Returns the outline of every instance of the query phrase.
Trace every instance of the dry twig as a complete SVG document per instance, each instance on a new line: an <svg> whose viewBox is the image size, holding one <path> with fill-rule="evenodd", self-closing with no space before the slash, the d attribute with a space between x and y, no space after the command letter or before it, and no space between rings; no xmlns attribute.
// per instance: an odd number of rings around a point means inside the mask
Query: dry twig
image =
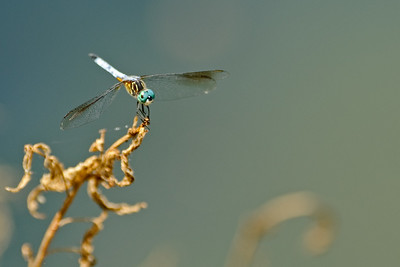
<svg viewBox="0 0 400 267"><path fill-rule="evenodd" d="M8 191L16 193L25 187L31 179L32 173L31 168L33 155L37 154L44 158L44 167L50 171L43 175L38 186L31 191L27 199L27 206L32 216L41 220L45 216L37 211L40 203L41 193L45 191L66 192L66 197L62 206L54 216L44 235L36 256L30 245L25 243L22 247L22 254L27 261L29 267L37 267L41 266L45 258L49 253L49 246L58 229L65 224L79 221L72 218L64 218L65 214L69 208L81 186L86 182L88 183L88 194L103 210L99 217L83 219L85 221L92 222L92 226L84 235L80 248L73 248L67 250L80 254L80 266L92 266L96 263L93 253L94 248L92 242L93 238L103 227L103 222L107 217L109 211L122 215L138 212L142 209L147 207L147 203L143 202L132 205L125 203L115 203L109 202L99 189L99 184L108 189L115 186L124 187L133 183L134 179L133 171L129 165L128 158L130 154L140 146L148 130L146 121L136 127L138 119L135 117L132 127L128 129L127 133L113 144L106 151L104 148L105 130L100 130L100 137L90 147L89 151L99 153L88 158L74 167L64 169L63 165L55 156L51 155L50 147L42 143L25 146L25 155L23 161L24 175L16 188L5 187ZM119 160L125 177L119 182L113 174L114 162ZM131 139L130 147L121 151L120 146Z"/></svg>
<svg viewBox="0 0 400 267"><path fill-rule="evenodd" d="M312 254L316 255L325 252L333 241L335 230L335 221L331 209L321 202L318 197L309 192L297 192L278 197L268 202L256 210L248 216L237 232L231 251L226 264L227 267L244 267L251 266L259 243L263 237L273 231L279 225L288 220L300 217L311 217L316 223L304 234L304 245Z"/></svg>

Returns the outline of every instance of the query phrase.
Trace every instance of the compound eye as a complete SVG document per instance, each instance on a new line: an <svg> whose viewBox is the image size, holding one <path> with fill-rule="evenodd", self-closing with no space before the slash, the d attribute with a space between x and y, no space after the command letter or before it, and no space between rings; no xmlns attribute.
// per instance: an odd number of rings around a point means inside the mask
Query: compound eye
<svg viewBox="0 0 400 267"><path fill-rule="evenodd" d="M147 105L151 104L154 100L155 96L154 92L150 89L146 89L141 91L140 92L137 97L138 102L143 103L141 104Z"/></svg>

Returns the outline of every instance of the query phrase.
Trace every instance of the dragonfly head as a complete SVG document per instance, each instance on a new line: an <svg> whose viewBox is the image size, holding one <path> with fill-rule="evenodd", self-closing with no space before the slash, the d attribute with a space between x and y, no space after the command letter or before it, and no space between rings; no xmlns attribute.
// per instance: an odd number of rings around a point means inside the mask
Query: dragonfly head
<svg viewBox="0 0 400 267"><path fill-rule="evenodd" d="M155 96L154 92L150 89L143 89L145 90L141 90L137 96L137 100L142 104L146 105L150 105L154 100Z"/></svg>

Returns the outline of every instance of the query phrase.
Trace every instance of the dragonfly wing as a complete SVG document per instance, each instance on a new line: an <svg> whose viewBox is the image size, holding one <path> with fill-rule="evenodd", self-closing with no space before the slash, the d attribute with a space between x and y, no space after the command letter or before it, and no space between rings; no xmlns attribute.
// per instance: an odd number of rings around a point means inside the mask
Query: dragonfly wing
<svg viewBox="0 0 400 267"><path fill-rule="evenodd" d="M173 100L206 94L216 88L216 80L224 78L228 76L228 73L222 70L212 70L208 71L193 72L178 74L167 74L145 75L140 77L145 83L147 87L155 92L155 100Z"/></svg>
<svg viewBox="0 0 400 267"><path fill-rule="evenodd" d="M119 90L123 83L121 82L116 84L107 90L103 93L95 97L75 108L69 112L65 115L61 122L60 128L65 129L77 127L83 125L99 118L102 112L110 105L116 94Z"/></svg>

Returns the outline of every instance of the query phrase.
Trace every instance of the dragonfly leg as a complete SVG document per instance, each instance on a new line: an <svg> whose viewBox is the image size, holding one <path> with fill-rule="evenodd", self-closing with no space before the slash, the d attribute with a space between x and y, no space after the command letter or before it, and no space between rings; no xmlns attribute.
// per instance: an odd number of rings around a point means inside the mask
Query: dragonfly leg
<svg viewBox="0 0 400 267"><path fill-rule="evenodd" d="M148 105L146 106L147 108L147 114L146 118L147 118L149 122L150 120L150 109Z"/></svg>
<svg viewBox="0 0 400 267"><path fill-rule="evenodd" d="M147 111L145 111L144 104L140 103L137 103L137 109L136 113L137 113L139 117L142 122L143 123L147 125L150 124L150 110L149 106L145 106L147 107Z"/></svg>

